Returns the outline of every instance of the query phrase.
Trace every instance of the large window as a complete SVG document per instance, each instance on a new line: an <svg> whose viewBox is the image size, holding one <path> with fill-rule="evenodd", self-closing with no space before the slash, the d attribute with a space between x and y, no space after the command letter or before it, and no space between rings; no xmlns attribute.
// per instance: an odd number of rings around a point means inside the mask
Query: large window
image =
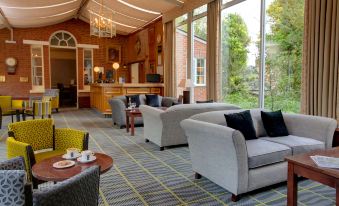
<svg viewBox="0 0 339 206"><path fill-rule="evenodd" d="M204 58L197 58L199 59L195 59L195 66L194 77L195 75L194 82L195 86L205 86L206 84L206 59Z"/></svg>
<svg viewBox="0 0 339 206"><path fill-rule="evenodd" d="M43 90L44 88L44 74L43 55L43 46L41 45L32 45L31 48L31 60L32 80L32 89L35 90Z"/></svg>
<svg viewBox="0 0 339 206"><path fill-rule="evenodd" d="M93 83L93 50L91 49L84 49L84 83L85 87L91 83Z"/></svg>
<svg viewBox="0 0 339 206"><path fill-rule="evenodd" d="M282 0L251 0L239 1L223 0L221 18L221 59L222 101L235 104L245 108L263 107L269 109L276 110L281 109L285 112L300 112L300 107L301 64L302 58L302 48L304 20L304 0L296 0L292 1ZM261 8L263 3L265 3L266 8L263 12Z"/></svg>
<svg viewBox="0 0 339 206"><path fill-rule="evenodd" d="M301 80L302 50L304 22L304 0L285 1L281 0L266 0L266 37L265 60L266 64L265 69L265 108L273 110L281 109L288 112L300 112Z"/></svg>
<svg viewBox="0 0 339 206"><path fill-rule="evenodd" d="M258 45L260 45L260 12L261 0L249 0L224 9L221 14L221 51L222 93L222 101L238 105L243 108L253 108L258 107L259 97L259 68L260 62Z"/></svg>

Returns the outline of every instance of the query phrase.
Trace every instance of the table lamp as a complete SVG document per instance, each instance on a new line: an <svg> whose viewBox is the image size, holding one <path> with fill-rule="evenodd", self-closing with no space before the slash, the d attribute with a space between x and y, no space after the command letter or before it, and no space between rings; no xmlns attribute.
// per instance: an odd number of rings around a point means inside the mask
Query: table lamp
<svg viewBox="0 0 339 206"><path fill-rule="evenodd" d="M118 70L120 66L119 63L115 62L115 64L114 62L112 66L115 71L115 83L119 84L117 83L119 83L118 80L118 75L117 70Z"/></svg>
<svg viewBox="0 0 339 206"><path fill-rule="evenodd" d="M190 88L194 86L192 80L190 79L182 79L179 84L178 87L183 88L184 88L183 95L183 104L190 104Z"/></svg>

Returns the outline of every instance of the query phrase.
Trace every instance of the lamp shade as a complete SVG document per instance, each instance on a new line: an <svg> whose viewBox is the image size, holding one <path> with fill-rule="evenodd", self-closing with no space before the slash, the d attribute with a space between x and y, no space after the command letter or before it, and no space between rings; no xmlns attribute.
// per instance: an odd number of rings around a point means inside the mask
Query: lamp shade
<svg viewBox="0 0 339 206"><path fill-rule="evenodd" d="M116 63L113 63L112 67L114 67L112 68L116 70L119 69L120 66L119 63L115 62Z"/></svg>

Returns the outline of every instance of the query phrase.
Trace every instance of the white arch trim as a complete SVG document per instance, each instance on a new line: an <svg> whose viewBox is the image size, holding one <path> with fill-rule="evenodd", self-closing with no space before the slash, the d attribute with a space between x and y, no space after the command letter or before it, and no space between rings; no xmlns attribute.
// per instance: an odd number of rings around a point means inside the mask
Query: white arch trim
<svg viewBox="0 0 339 206"><path fill-rule="evenodd" d="M61 33L65 33L69 35L73 38L75 42L75 46L74 47L72 46L62 47L65 48L76 48L78 44L77 41L77 40L73 34L65 30L59 30L57 31L56 31L53 33L52 34L49 38L49 42L48 40L50 46L55 47L60 47L60 48L63 46L59 46L51 45L50 43L52 39L56 34Z"/></svg>

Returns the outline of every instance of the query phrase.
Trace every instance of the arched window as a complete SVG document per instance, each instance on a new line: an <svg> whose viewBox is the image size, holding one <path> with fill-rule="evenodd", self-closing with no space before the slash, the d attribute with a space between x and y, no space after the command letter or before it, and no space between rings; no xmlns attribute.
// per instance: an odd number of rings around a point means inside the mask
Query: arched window
<svg viewBox="0 0 339 206"><path fill-rule="evenodd" d="M55 34L50 38L50 44L51 46L62 47L76 47L76 42L74 37L69 33L64 31L60 31L60 32L53 33Z"/></svg>

